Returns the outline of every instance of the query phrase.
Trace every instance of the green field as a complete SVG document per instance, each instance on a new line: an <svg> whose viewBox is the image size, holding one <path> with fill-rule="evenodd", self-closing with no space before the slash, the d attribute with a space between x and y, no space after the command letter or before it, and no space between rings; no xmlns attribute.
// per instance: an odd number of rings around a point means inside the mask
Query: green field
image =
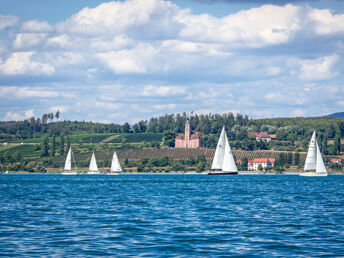
<svg viewBox="0 0 344 258"><path fill-rule="evenodd" d="M2 155L7 151L12 155L16 152L20 153L22 157L36 157L40 155L40 152L34 150L35 145L26 144L22 144L24 145L12 145L10 148L0 149L0 155Z"/></svg>

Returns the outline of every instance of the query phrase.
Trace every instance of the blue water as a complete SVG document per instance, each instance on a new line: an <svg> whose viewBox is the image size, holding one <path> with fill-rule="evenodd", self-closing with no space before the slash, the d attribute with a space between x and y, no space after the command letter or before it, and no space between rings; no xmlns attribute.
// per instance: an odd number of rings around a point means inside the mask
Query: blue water
<svg viewBox="0 0 344 258"><path fill-rule="evenodd" d="M33 257L48 256L154 256L158 257L171 256L187 257L200 256L299 256L344 255L344 176L333 176L314 178L294 176L254 176L160 175L123 175L117 176L95 175L66 176L56 175L0 175L0 255Z"/></svg>

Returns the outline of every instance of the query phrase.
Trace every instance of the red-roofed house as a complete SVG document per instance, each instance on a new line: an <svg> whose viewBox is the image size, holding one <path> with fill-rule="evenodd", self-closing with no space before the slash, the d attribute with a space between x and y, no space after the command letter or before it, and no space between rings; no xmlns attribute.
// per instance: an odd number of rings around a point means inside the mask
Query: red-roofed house
<svg viewBox="0 0 344 258"><path fill-rule="evenodd" d="M191 132L190 125L188 121L185 125L185 132L184 134L180 134L176 137L175 142L175 148L197 148L201 147L201 139L203 134L200 132L194 132L192 135Z"/></svg>
<svg viewBox="0 0 344 258"><path fill-rule="evenodd" d="M248 163L248 170L258 170L258 166L260 165L264 168L268 167L269 169L273 168L275 160L276 159L270 158L255 158L257 159L249 160Z"/></svg>
<svg viewBox="0 0 344 258"><path fill-rule="evenodd" d="M275 140L276 138L276 134L271 134L271 135L265 132L249 132L248 135L252 135L256 136L256 140L258 141L263 140L268 142L272 140Z"/></svg>
<svg viewBox="0 0 344 258"><path fill-rule="evenodd" d="M338 158L332 158L330 162L333 163L342 164L342 160Z"/></svg>

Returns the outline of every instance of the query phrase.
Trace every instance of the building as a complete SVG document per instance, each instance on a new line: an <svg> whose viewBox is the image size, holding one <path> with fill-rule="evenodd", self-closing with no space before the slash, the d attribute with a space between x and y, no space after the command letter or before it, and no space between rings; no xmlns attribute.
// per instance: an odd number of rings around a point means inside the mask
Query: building
<svg viewBox="0 0 344 258"><path fill-rule="evenodd" d="M272 140L275 140L276 138L276 134L270 134L263 132L249 132L248 135L253 135L255 136L257 141L262 141L260 140L264 141L269 142Z"/></svg>
<svg viewBox="0 0 344 258"><path fill-rule="evenodd" d="M194 132L192 135L191 132L190 126L189 122L186 122L185 127L185 132L184 134L180 134L176 137L175 142L175 148L197 148L201 147L201 143L202 133L200 132Z"/></svg>
<svg viewBox="0 0 344 258"><path fill-rule="evenodd" d="M336 163L340 165L342 164L342 160L338 158L332 158L330 162L332 163Z"/></svg>
<svg viewBox="0 0 344 258"><path fill-rule="evenodd" d="M275 159L271 158L255 158L257 159L249 160L248 163L248 170L258 171L259 164L260 165L261 165L264 170L266 167L270 169L274 167Z"/></svg>

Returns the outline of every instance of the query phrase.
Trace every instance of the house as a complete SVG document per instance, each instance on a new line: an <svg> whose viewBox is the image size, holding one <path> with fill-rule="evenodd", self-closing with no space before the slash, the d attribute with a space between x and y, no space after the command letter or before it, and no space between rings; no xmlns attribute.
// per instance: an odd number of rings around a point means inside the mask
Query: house
<svg viewBox="0 0 344 258"><path fill-rule="evenodd" d="M257 141L263 141L270 142L271 140L275 140L277 138L276 134L269 134L265 132L249 132L248 135L253 135L255 136Z"/></svg>
<svg viewBox="0 0 344 258"><path fill-rule="evenodd" d="M186 122L185 127L185 133L183 134L179 134L175 139L175 148L197 148L201 147L201 139L203 134L200 132L193 132L195 133L191 134L191 131L189 122Z"/></svg>
<svg viewBox="0 0 344 258"><path fill-rule="evenodd" d="M333 158L329 161L332 163L336 163L341 165L342 164L342 160L338 158Z"/></svg>
<svg viewBox="0 0 344 258"><path fill-rule="evenodd" d="M255 158L257 159L249 160L248 163L248 170L252 170L257 171L259 166L260 164L264 170L266 167L270 169L274 167L275 159L271 158Z"/></svg>

